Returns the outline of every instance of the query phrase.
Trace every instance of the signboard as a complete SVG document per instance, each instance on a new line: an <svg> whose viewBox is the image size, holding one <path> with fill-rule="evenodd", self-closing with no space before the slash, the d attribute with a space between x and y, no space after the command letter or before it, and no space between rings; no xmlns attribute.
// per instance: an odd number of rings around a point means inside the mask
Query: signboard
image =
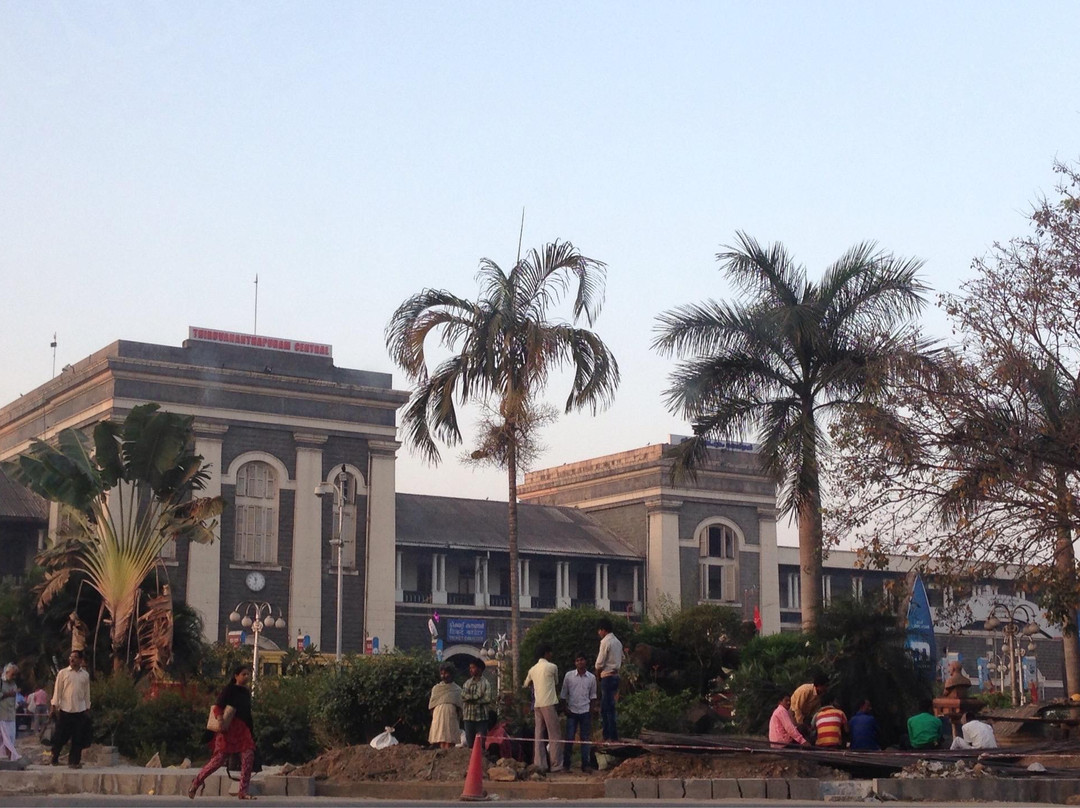
<svg viewBox="0 0 1080 808"><path fill-rule="evenodd" d="M372 648L372 654L377 656L380 652L380 641L378 636L374 636L371 640Z"/></svg>
<svg viewBox="0 0 1080 808"><path fill-rule="evenodd" d="M463 644L482 645L487 639L486 619L472 619L446 618L446 640L452 644Z"/></svg>
<svg viewBox="0 0 1080 808"><path fill-rule="evenodd" d="M240 647L243 643L245 638L244 636L245 632L238 630L231 630L227 632L227 644L233 647Z"/></svg>
<svg viewBox="0 0 1080 808"><path fill-rule="evenodd" d="M300 354L328 357L332 357L332 345L281 338L189 326L188 340L228 344Z"/></svg>
<svg viewBox="0 0 1080 808"><path fill-rule="evenodd" d="M915 575L907 610L906 623L907 633L905 645L912 657L917 671L929 681L933 682L937 655L936 642L931 611L925 586L920 575Z"/></svg>

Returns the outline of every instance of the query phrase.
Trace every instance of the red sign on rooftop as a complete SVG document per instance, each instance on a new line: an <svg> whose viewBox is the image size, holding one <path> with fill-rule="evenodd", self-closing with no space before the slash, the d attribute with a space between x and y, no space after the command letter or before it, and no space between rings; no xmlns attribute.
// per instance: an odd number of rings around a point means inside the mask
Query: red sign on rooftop
<svg viewBox="0 0 1080 808"><path fill-rule="evenodd" d="M283 351L296 354L303 354L327 357L332 357L332 345L252 334L241 333L198 327L189 327L188 339L202 341L245 346L267 350Z"/></svg>

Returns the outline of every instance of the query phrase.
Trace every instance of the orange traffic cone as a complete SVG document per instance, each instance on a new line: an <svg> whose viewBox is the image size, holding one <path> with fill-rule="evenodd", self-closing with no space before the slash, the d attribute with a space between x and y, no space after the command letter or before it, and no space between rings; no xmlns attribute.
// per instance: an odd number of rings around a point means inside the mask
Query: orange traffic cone
<svg viewBox="0 0 1080 808"><path fill-rule="evenodd" d="M460 801L479 801L488 799L487 793L483 788L484 735L477 734L474 741L469 765Z"/></svg>

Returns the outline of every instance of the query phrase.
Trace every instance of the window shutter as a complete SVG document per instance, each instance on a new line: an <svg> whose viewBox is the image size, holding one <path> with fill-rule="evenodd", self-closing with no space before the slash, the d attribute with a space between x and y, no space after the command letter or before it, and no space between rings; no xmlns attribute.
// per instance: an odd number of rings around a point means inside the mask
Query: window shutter
<svg viewBox="0 0 1080 808"><path fill-rule="evenodd" d="M728 601L736 601L739 599L737 595L736 568L734 565L724 565L722 573L722 599Z"/></svg>

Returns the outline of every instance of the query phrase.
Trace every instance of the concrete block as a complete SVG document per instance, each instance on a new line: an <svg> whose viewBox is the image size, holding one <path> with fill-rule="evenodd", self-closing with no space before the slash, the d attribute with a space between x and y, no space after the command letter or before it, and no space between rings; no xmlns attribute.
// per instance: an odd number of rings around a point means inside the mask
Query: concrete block
<svg viewBox="0 0 1080 808"><path fill-rule="evenodd" d="M258 795L286 796L288 794L287 787L287 778L283 776L266 776L252 781L252 787L257 783L259 786Z"/></svg>
<svg viewBox="0 0 1080 808"><path fill-rule="evenodd" d="M870 797L873 790L873 781L869 780L820 780L819 785L822 797L827 800L864 800Z"/></svg>
<svg viewBox="0 0 1080 808"><path fill-rule="evenodd" d="M635 796L631 779L619 779L613 778L607 779L604 783L604 796L607 798L613 798L623 800L632 800Z"/></svg>
<svg viewBox="0 0 1080 808"><path fill-rule="evenodd" d="M792 778L787 781L789 798L804 801L821 800L822 796L820 784L820 780L813 778Z"/></svg>
<svg viewBox="0 0 1080 808"><path fill-rule="evenodd" d="M767 794L766 783L764 779L740 779L736 780L743 799L765 799Z"/></svg>
<svg viewBox="0 0 1080 808"><path fill-rule="evenodd" d="M114 774L110 773L101 775L101 793L112 795L133 796L142 794L140 781L141 775L133 773Z"/></svg>
<svg viewBox="0 0 1080 808"><path fill-rule="evenodd" d="M900 790L899 784L903 781L898 779L886 778L876 778L872 780L872 788L874 793L881 797L891 797L899 800Z"/></svg>
<svg viewBox="0 0 1080 808"><path fill-rule="evenodd" d="M741 799L743 795L740 789L740 781L732 778L724 778L711 780L712 788L712 799ZM761 796L765 796L763 790Z"/></svg>
<svg viewBox="0 0 1080 808"><path fill-rule="evenodd" d="M91 794L102 794L102 777L101 773L87 772L84 773L79 773L76 778L79 784L79 791Z"/></svg>
<svg viewBox="0 0 1080 808"><path fill-rule="evenodd" d="M766 790L765 797L770 800L790 798L789 786L787 780L782 778L766 778L764 781Z"/></svg>
<svg viewBox="0 0 1080 808"><path fill-rule="evenodd" d="M633 779L632 782L634 792L636 799L659 799L659 792L658 781L655 779Z"/></svg>
<svg viewBox="0 0 1080 808"><path fill-rule="evenodd" d="M174 774L162 775L158 778L157 794L165 796L186 796L189 787L194 777L194 772L187 775L178 775Z"/></svg>
<svg viewBox="0 0 1080 808"><path fill-rule="evenodd" d="M658 779L658 799L683 799L685 796L685 789L682 779Z"/></svg>
<svg viewBox="0 0 1080 808"><path fill-rule="evenodd" d="M288 776L285 779L287 783L287 789L286 794L289 796L314 797L316 793L315 777Z"/></svg>
<svg viewBox="0 0 1080 808"><path fill-rule="evenodd" d="M709 800L713 798L712 785L712 781L708 779L688 779L683 782L686 799L698 800Z"/></svg>

